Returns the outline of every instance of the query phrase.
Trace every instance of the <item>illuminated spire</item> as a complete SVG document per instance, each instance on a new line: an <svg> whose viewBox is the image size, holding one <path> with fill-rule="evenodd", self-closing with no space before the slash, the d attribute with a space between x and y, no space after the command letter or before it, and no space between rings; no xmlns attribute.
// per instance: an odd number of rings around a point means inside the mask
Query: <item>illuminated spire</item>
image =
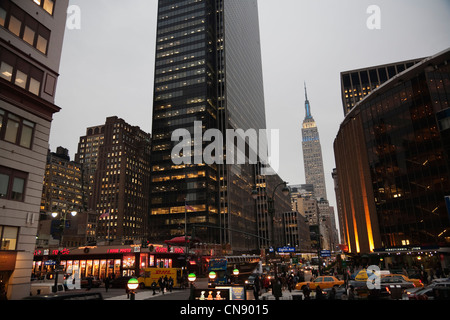
<svg viewBox="0 0 450 320"><path fill-rule="evenodd" d="M305 119L308 119L312 118L311 114L310 105L307 95L306 82L304 83L305 95L305 106L306 112Z"/></svg>

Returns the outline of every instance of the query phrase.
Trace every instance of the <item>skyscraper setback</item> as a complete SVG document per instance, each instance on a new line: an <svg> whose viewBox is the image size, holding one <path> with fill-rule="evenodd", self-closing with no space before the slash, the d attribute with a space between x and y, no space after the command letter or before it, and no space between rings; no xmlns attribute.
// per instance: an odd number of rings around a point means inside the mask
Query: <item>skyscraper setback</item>
<svg viewBox="0 0 450 320"><path fill-rule="evenodd" d="M306 184L312 184L314 187L314 192L317 199L327 199L322 153L318 129L315 121L311 113L311 107L307 96L306 83L305 85L305 116L302 128L302 145L303 153Z"/></svg>
<svg viewBox="0 0 450 320"><path fill-rule="evenodd" d="M193 137L195 121L202 121L202 133L209 129L220 129L223 133L227 129L266 129L265 116L257 0L159 0L152 135L152 172L150 234L150 239L165 239L184 233L185 226L190 232L195 224L195 232L205 242L227 244L245 247L256 247L258 238L245 236L242 232L257 235L255 202L251 197L252 188L258 183L258 165L196 164L174 165L171 156L171 150L177 142L171 141L172 131L181 128L187 129Z"/></svg>

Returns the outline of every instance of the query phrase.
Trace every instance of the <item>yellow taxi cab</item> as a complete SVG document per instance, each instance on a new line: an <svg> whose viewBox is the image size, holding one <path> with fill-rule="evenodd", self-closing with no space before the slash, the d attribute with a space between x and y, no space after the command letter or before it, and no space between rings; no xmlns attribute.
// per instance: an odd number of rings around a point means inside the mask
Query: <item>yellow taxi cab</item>
<svg viewBox="0 0 450 320"><path fill-rule="evenodd" d="M335 286L339 286L344 284L344 280L340 280L333 276L320 276L311 282L303 282L297 283L296 287L294 288L297 290L302 290L304 286L309 285L310 290L315 290L318 285L322 289L331 288Z"/></svg>
<svg viewBox="0 0 450 320"><path fill-rule="evenodd" d="M415 287L424 287L424 285L420 279L409 278L406 276L402 274L384 274L386 275L381 275L382 278L387 277L402 277L405 281L413 283Z"/></svg>

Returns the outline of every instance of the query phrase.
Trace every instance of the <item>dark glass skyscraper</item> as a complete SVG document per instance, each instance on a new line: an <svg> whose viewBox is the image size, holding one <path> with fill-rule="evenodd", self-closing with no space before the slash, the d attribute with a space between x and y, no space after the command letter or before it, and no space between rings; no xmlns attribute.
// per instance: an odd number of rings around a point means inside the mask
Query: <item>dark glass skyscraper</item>
<svg viewBox="0 0 450 320"><path fill-rule="evenodd" d="M253 0L159 0L152 135L152 174L150 228L150 239L161 240L184 234L186 228L190 234L195 229L195 235L201 238L202 242L228 244L237 247L255 248L257 243L257 230L255 201L251 197L252 187L257 184L257 166L249 164L231 165L217 163L175 164L171 155L173 147L178 143L171 140L173 131L180 128L187 129L194 139L194 121L201 121L203 134L207 129L218 129L225 135L225 129L266 129L257 1ZM211 142L202 142L202 150ZM192 151L196 147L192 139Z"/></svg>

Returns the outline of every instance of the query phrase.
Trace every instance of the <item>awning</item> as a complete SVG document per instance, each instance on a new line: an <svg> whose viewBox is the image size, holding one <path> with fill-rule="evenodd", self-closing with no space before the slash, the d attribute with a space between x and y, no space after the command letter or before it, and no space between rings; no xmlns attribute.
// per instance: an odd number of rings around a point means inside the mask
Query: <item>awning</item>
<svg viewBox="0 0 450 320"><path fill-rule="evenodd" d="M167 244L172 245L183 245L187 243L195 242L199 242L199 239L197 238L193 238L190 236L178 236L180 237L176 237L169 240L167 240L163 241Z"/></svg>

